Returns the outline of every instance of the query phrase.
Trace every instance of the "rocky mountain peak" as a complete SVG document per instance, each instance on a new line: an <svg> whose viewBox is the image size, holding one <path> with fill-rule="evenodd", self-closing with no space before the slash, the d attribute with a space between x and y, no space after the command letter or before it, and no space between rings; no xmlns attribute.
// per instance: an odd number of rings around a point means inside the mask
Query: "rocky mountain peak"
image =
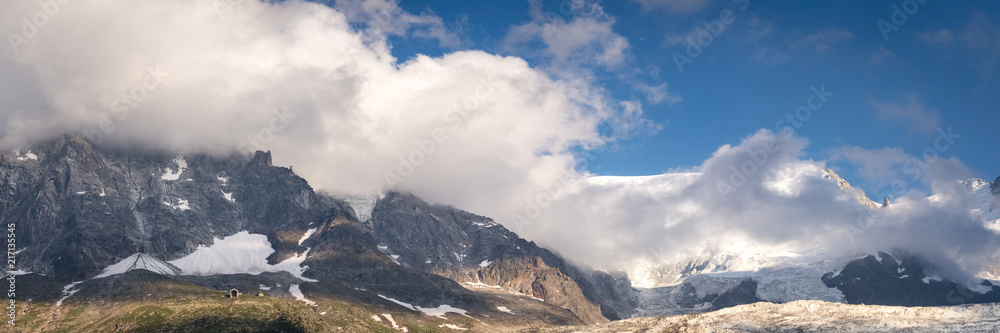
<svg viewBox="0 0 1000 333"><path fill-rule="evenodd" d="M856 199L862 204L870 208L878 208L879 204L868 198L862 190L854 188L845 180L837 174L833 169L826 168L827 177L837 183L843 191L853 194Z"/></svg>
<svg viewBox="0 0 1000 333"><path fill-rule="evenodd" d="M998 176L996 180L991 184L991 189L992 193L999 195L1000 195L1000 176Z"/></svg>
<svg viewBox="0 0 1000 333"><path fill-rule="evenodd" d="M253 160L267 166L271 166L273 165L272 160L272 156L270 151L256 151Z"/></svg>

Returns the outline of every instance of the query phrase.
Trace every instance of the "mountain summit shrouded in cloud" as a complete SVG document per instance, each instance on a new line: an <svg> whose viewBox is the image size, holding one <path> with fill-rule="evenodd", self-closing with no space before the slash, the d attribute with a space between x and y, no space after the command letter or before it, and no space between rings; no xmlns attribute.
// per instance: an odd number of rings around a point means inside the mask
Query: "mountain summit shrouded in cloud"
<svg viewBox="0 0 1000 333"><path fill-rule="evenodd" d="M780 67L798 57L839 68L852 59L867 65L871 51L856 43L881 43L873 23L865 30L856 22L778 29L786 23L769 14L767 4L696 1L639 1L616 4L572 0L560 5L531 0L516 16L502 17L505 27L472 28L478 15L495 10L489 5L458 14L432 6L416 9L389 1L339 1L329 4L300 1L79 1L6 2L0 6L0 26L9 43L0 52L0 145L14 150L64 135L77 135L107 146L217 155L271 150L276 164L286 165L324 192L362 194L401 190L488 216L575 262L596 267L621 269L658 264L717 243L749 242L803 254L903 248L931 253L946 252L973 274L996 250L998 235L989 230L960 181L977 174L952 154L974 151L994 157L975 157L977 168L997 158L991 150L967 148L993 144L996 132L981 131L973 117L951 118L942 97L917 98L913 90L937 90L926 86L874 92L824 71L789 83L774 78L794 76ZM674 72L669 53L691 41L674 36L697 36L706 21L718 19L728 9L734 18L681 74ZM826 170L848 168L870 190L882 190L892 182L872 175L911 179L891 194L868 193L876 202L891 196L888 209L874 209L837 184ZM809 101L810 87L821 83L838 93L789 132L773 124ZM953 37L994 56L961 62L963 66L991 72L996 53L978 41L995 39L995 30L956 26L966 34ZM917 15L934 15L928 9L912 16L911 36L951 36L920 25ZM879 64L889 69L905 54L886 43ZM928 154L951 123L962 138ZM649 20L667 10L676 21L657 21L652 31L637 28L633 20ZM885 135L916 146L902 150L870 145ZM979 79L975 97L985 99L996 85L989 79ZM888 6L871 10L872 22L893 12ZM980 25L992 27L989 16L976 17ZM773 84L757 84L757 77L770 78ZM737 73L729 63L752 69ZM661 172L678 166L686 172ZM907 37L901 29L892 41ZM892 96L906 96L898 106Z"/></svg>

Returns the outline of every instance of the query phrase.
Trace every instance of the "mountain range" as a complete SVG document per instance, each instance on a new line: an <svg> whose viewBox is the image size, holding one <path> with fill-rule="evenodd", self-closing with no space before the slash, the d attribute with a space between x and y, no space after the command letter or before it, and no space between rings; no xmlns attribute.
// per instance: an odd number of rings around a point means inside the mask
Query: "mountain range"
<svg viewBox="0 0 1000 333"><path fill-rule="evenodd" d="M290 168L275 166L269 152L258 151L252 156L183 155L93 144L84 138L66 136L22 150L0 153L0 221L15 226L16 266L6 274L15 278L22 331L160 331L225 328L269 328L288 331L424 331L428 330L529 331L556 326L635 323L636 318L697 314L736 306L722 317L759 307L767 313L789 311L777 305L744 305L762 302L823 309L847 306L835 303L917 307L999 302L1000 289L993 277L1000 265L988 266L973 279L962 280L949 272L955 264L893 247L870 253L833 253L787 254L778 249L735 239L723 239L695 253L627 271L611 271L579 265L515 233L490 218L445 205L428 203L413 194L393 191L363 196L317 192ZM964 184L979 213L995 231L1000 225L1000 176L996 181L968 180ZM599 177L588 181L609 186L626 183L667 189L694 176L687 174L669 174L640 179ZM874 213L889 208L889 200L876 204L829 169L826 178ZM234 288L244 296L220 302Z"/></svg>

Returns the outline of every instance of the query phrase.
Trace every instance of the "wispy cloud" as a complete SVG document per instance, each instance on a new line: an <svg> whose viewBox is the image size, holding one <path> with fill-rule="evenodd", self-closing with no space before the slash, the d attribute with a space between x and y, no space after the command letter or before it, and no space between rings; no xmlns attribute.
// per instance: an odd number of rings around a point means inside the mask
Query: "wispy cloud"
<svg viewBox="0 0 1000 333"><path fill-rule="evenodd" d="M333 2L334 8L345 15L350 22L363 24L366 28L366 37L375 38L379 42L383 42L386 35L408 36L437 40L441 48L452 49L458 48L462 43L460 36L446 28L441 18L429 11L419 14L412 14L403 10L395 0L339 0Z"/></svg>
<svg viewBox="0 0 1000 333"><path fill-rule="evenodd" d="M869 56L867 60L868 64L871 65L883 66L888 64L895 59L895 54L889 50L884 47L883 45L879 45Z"/></svg>
<svg viewBox="0 0 1000 333"><path fill-rule="evenodd" d="M587 1L571 1L568 14L564 17L553 17L546 15L540 2L531 1L533 21L512 27L502 42L509 51L523 51L532 49L532 43L542 43L544 55L550 57L558 65L570 63L595 64L608 67L618 66L626 60L630 46L628 40L613 30L615 19L606 13L598 4Z"/></svg>
<svg viewBox="0 0 1000 333"><path fill-rule="evenodd" d="M881 101L869 98L868 103L875 111L875 115L879 118L887 121L897 123L913 132L925 134L929 134L934 133L936 129L940 127L940 114L937 110L926 107L919 99L916 95L912 94L901 100L891 101Z"/></svg>
<svg viewBox="0 0 1000 333"><path fill-rule="evenodd" d="M674 103L683 100L680 96L669 91L666 83L662 83L654 86L641 83L636 83L634 86L636 90L644 94L648 102L652 104L658 104L662 102Z"/></svg>
<svg viewBox="0 0 1000 333"><path fill-rule="evenodd" d="M948 29L941 29L939 30L926 31L917 34L916 36L919 41L927 45L937 47L951 47L955 39L954 33Z"/></svg>
<svg viewBox="0 0 1000 333"><path fill-rule="evenodd" d="M831 26L810 30L796 30L783 34L775 33L775 22L761 19L755 17L748 24L747 35L745 41L751 51L749 59L763 63L782 63L792 59L799 55L807 55L811 57L826 53L840 44L854 38L850 31L840 27Z"/></svg>
<svg viewBox="0 0 1000 333"><path fill-rule="evenodd" d="M643 11L656 11L682 15L695 12L707 6L712 1L708 0L632 0L637 3L638 3Z"/></svg>
<svg viewBox="0 0 1000 333"><path fill-rule="evenodd" d="M798 49L811 50L817 53L822 53L832 48L836 45L851 39L852 35L849 31L843 28L831 26L808 32L802 31L795 31L785 38L785 42L791 49Z"/></svg>
<svg viewBox="0 0 1000 333"><path fill-rule="evenodd" d="M983 13L974 13L966 26L955 29L941 29L922 32L916 35L917 40L931 47L938 48L949 54L953 54L967 61L970 67L978 71L983 78L990 78L995 74L998 62L1000 62L1000 28L991 17Z"/></svg>
<svg viewBox="0 0 1000 333"><path fill-rule="evenodd" d="M983 77L991 77L994 73L996 69L998 60L1000 62L1000 28L994 23L992 19L984 14L980 13L975 15L973 20L965 30L963 38L966 45L975 55L972 60L972 66L978 70Z"/></svg>
<svg viewBox="0 0 1000 333"><path fill-rule="evenodd" d="M835 149L831 154L830 161L838 161L845 160L857 166L858 173L866 182L874 183L876 188L887 186L893 180L902 178L902 173L901 166L911 158L902 148L885 148L874 150L870 150L855 146L846 146Z"/></svg>

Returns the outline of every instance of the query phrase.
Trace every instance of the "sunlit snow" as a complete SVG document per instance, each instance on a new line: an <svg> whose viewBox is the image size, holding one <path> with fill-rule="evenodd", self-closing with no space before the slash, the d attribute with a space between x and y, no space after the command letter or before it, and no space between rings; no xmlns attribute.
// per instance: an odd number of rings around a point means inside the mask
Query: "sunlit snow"
<svg viewBox="0 0 1000 333"><path fill-rule="evenodd" d="M380 294L377 296L390 301L399 305L415 311L421 312L428 316L438 317L444 319L444 315L447 313L456 313L464 316L468 316L466 310L455 308L447 304L443 304L435 308L425 308L412 305Z"/></svg>
<svg viewBox="0 0 1000 333"><path fill-rule="evenodd" d="M438 326L444 328L449 328L455 330L468 330L467 328L463 328L459 326L452 324L442 324Z"/></svg>
<svg viewBox="0 0 1000 333"><path fill-rule="evenodd" d="M232 193L228 193L220 190L222 193L225 199L228 201L235 203L235 199L233 198Z"/></svg>
<svg viewBox="0 0 1000 333"><path fill-rule="evenodd" d="M315 233L318 229L317 228L313 228L308 230L307 231L303 236L302 236L298 242L298 246L299 244L301 246L304 241L305 241Z"/></svg>
<svg viewBox="0 0 1000 333"><path fill-rule="evenodd" d="M316 303L310 300L305 298L304 294L302 293L298 284L294 284L289 286L289 293L297 300L301 301L306 304L309 305L314 306L317 304Z"/></svg>
<svg viewBox="0 0 1000 333"><path fill-rule="evenodd" d="M119 274L138 269L144 269L156 273L166 275L179 275L180 269L170 264L157 259L143 253L136 253L114 264L107 267L98 275L94 278L99 278Z"/></svg>
<svg viewBox="0 0 1000 333"><path fill-rule="evenodd" d="M209 246L201 245L192 253L182 258L168 262L183 270L183 275L196 275L200 276L220 274L259 274L263 272L271 272L286 271L305 281L316 282L316 280L306 278L301 275L307 268L300 265L307 257L309 250L301 254L297 254L275 265L267 264L267 257L275 251L265 235L253 234L246 231L242 231L236 234L221 239L215 238L213 244Z"/></svg>

